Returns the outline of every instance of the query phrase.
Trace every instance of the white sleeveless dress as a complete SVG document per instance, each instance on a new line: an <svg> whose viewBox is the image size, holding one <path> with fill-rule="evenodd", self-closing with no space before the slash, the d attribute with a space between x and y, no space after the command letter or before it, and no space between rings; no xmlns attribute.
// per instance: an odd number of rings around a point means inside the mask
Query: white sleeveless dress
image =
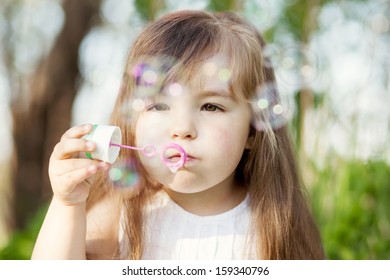
<svg viewBox="0 0 390 280"><path fill-rule="evenodd" d="M162 190L157 193L152 201L145 209L146 227L146 247L143 254L143 259L150 260L221 260L254 259L256 258L255 250L256 246L249 236L250 224L249 197L248 195L241 203L234 208L221 214L210 216L199 216L191 213L185 210L177 204ZM121 256L126 256L123 236L124 220L121 219L119 237Z"/></svg>

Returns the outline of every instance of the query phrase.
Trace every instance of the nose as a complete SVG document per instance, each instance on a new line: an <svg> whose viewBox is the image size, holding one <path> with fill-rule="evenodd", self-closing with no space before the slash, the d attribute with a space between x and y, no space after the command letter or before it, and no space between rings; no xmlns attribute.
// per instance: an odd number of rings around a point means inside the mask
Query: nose
<svg viewBox="0 0 390 280"><path fill-rule="evenodd" d="M184 139L191 140L196 138L197 136L197 131L194 118L188 113L183 113L185 114L176 115L172 121L171 124L171 138L174 139Z"/></svg>

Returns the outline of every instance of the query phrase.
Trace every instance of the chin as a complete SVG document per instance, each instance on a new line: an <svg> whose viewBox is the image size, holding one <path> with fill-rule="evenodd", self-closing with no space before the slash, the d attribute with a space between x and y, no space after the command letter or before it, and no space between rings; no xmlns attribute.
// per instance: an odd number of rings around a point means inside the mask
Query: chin
<svg viewBox="0 0 390 280"><path fill-rule="evenodd" d="M167 188L175 192L179 193L188 194L192 194L201 192L206 190L209 188L199 188L183 187L181 186L179 187L168 185Z"/></svg>
<svg viewBox="0 0 390 280"><path fill-rule="evenodd" d="M199 182L199 180L195 178L190 178L187 176L175 176L171 182L166 182L162 184L171 190L172 190L176 192L183 193L198 193L206 190L212 187L210 186L209 186L203 182Z"/></svg>
<svg viewBox="0 0 390 280"><path fill-rule="evenodd" d="M222 180L219 180L221 176L215 177L205 176L198 172L194 172L193 170L185 169L179 169L177 173L172 173L166 170L163 170L158 173L151 174L153 178L168 189L180 193L184 193L188 194L195 193L199 193L210 189L219 183Z"/></svg>
<svg viewBox="0 0 390 280"><path fill-rule="evenodd" d="M165 187L175 192L179 193L190 194L195 193L199 193L204 191L208 189L209 188L201 189L203 188L198 188L178 187L178 188L170 186L167 186Z"/></svg>

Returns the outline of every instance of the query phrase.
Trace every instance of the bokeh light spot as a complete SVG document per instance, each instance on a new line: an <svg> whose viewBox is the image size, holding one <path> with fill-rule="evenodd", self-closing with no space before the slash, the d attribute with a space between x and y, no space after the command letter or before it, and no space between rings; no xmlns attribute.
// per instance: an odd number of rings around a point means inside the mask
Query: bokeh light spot
<svg viewBox="0 0 390 280"><path fill-rule="evenodd" d="M209 77L214 75L217 71L217 67L215 63L211 62L206 62L208 63L205 63L203 67L203 71L206 76L210 76Z"/></svg>
<svg viewBox="0 0 390 280"><path fill-rule="evenodd" d="M312 76L314 71L312 67L309 65L304 65L303 67L302 65L301 71L302 75L306 77L308 77Z"/></svg>
<svg viewBox="0 0 390 280"><path fill-rule="evenodd" d="M294 59L290 57L285 57L282 62L283 67L286 69L290 69L294 67Z"/></svg>
<svg viewBox="0 0 390 280"><path fill-rule="evenodd" d="M135 159L131 158L126 161L121 161L119 160L113 164L113 165L109 172L109 177L115 187L124 188L132 188L137 186L139 182L139 177L135 167L136 165Z"/></svg>
<svg viewBox="0 0 390 280"><path fill-rule="evenodd" d="M231 71L230 70L226 68L223 68L219 70L218 75L219 79L222 81L226 82L230 79L231 75Z"/></svg>
<svg viewBox="0 0 390 280"><path fill-rule="evenodd" d="M374 15L371 20L371 27L374 32L379 34L387 32L389 29L389 21L385 15L381 13Z"/></svg>
<svg viewBox="0 0 390 280"><path fill-rule="evenodd" d="M273 108L273 112L277 115L279 115L283 113L283 106L280 104L276 104Z"/></svg>
<svg viewBox="0 0 390 280"><path fill-rule="evenodd" d="M115 181L119 181L121 179L122 175L122 171L118 168L111 168L109 172L109 176L111 180L115 182Z"/></svg>
<svg viewBox="0 0 390 280"><path fill-rule="evenodd" d="M269 106L269 102L266 99L262 98L257 101L257 105L260 109L264 110L265 109Z"/></svg>
<svg viewBox="0 0 390 280"><path fill-rule="evenodd" d="M270 129L277 129L287 124L288 121L292 118L293 114L293 107L291 104L292 100L287 96L279 96L278 90L274 83L270 83L259 86L256 91L256 96L252 103L251 101L253 113L252 123L253 127L260 131L264 131Z"/></svg>
<svg viewBox="0 0 390 280"><path fill-rule="evenodd" d="M169 85L169 89L168 90L170 95L173 96L180 96L182 93L182 86L180 84L176 83L171 83L173 84Z"/></svg>
<svg viewBox="0 0 390 280"><path fill-rule="evenodd" d="M150 69L148 70L146 70L142 75L142 79L148 84L152 85L156 84L157 80L158 80L158 76L156 72Z"/></svg>
<svg viewBox="0 0 390 280"><path fill-rule="evenodd" d="M132 73L135 78L138 78L142 76L142 72L143 72L144 65L140 63L133 67L133 69Z"/></svg>
<svg viewBox="0 0 390 280"><path fill-rule="evenodd" d="M134 110L139 112L140 111L144 110L145 106L145 101L142 99L135 99L132 104L132 106Z"/></svg>

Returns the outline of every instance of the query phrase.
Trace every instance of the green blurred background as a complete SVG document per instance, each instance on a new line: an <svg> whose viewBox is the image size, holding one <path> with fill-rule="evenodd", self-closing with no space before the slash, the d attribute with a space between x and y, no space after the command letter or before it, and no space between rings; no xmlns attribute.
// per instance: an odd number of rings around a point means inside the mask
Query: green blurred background
<svg viewBox="0 0 390 280"><path fill-rule="evenodd" d="M294 140L302 174L315 217L320 228L328 259L390 259L390 51L390 1L376 0L337 1L327 0L228 0L224 1L208 0L190 1L152 0L1 0L0 5L0 142L0 259L29 259L51 195L47 172L48 158L56 142L70 125L87 122L106 123L118 90L126 52L134 37L146 23L167 12L180 9L202 9L222 11L235 11L250 20L264 35L268 43L267 53L271 56L281 94L292 114L288 120Z"/></svg>

